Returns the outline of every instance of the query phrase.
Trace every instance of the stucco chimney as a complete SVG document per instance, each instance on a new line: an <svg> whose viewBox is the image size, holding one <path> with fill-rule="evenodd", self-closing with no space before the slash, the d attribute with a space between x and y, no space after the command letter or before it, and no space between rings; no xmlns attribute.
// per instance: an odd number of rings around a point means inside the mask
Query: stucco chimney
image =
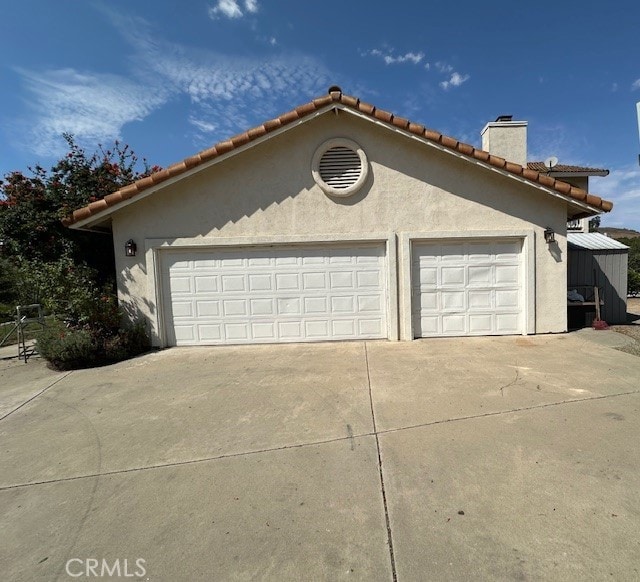
<svg viewBox="0 0 640 582"><path fill-rule="evenodd" d="M481 133L482 139L482 149L507 160L521 165L526 167L527 159L527 121L513 121L511 115L502 115L497 118L496 121L487 123Z"/></svg>

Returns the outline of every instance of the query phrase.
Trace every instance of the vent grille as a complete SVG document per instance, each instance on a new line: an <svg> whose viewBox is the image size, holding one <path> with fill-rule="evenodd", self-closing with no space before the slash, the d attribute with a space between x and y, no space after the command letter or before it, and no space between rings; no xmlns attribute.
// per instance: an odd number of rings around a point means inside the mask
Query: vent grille
<svg viewBox="0 0 640 582"><path fill-rule="evenodd" d="M329 149L322 155L319 165L319 171L321 179L329 186L338 190L341 190L349 188L356 184L362 173L362 163L359 154L348 147L340 146L336 146Z"/></svg>

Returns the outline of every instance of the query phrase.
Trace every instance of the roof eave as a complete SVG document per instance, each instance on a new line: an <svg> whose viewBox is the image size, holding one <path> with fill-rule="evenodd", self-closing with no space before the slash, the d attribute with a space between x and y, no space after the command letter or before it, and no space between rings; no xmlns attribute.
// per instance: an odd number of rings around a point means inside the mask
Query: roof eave
<svg viewBox="0 0 640 582"><path fill-rule="evenodd" d="M80 230L92 230L94 225L103 222L114 213L153 194L182 180L207 169L225 160L240 154L258 145L271 138L284 133L322 115L337 108L345 108L339 103L333 102L312 113L269 132L210 160L202 163L186 171L148 188L129 199L121 202L115 206L109 207L93 215L70 224L69 228Z"/></svg>
<svg viewBox="0 0 640 582"><path fill-rule="evenodd" d="M455 150L432 141L427 138L411 133L368 116L341 104L336 104L336 108L344 110L352 114L377 124L380 126L420 142L439 151L474 164L526 185L543 191L554 197L564 201L580 212L584 213L584 216L592 216L602 213L602 209L590 205L576 200L557 191L495 166L481 160L476 159L461 153Z"/></svg>
<svg viewBox="0 0 640 582"><path fill-rule="evenodd" d="M609 175L609 170L599 170L595 171L568 172L557 172L551 171L546 174L555 178L586 177L590 177L594 176L605 177Z"/></svg>
<svg viewBox="0 0 640 582"><path fill-rule="evenodd" d="M353 107L351 104L337 100L332 93L333 100L311 112L304 112L303 116L272 129L254 138L250 138L237 146L232 143L235 137L228 141L233 144L227 151L217 154L213 158L186 169L177 168L175 175L164 178L160 182L133 194L129 193L128 197L111 206L104 208L97 207L94 214L71 223L68 227L80 230L90 230L104 222L114 213L118 212L130 204L142 199L212 166L262 143L271 137L276 136L325 114L330 111L344 111L386 129L412 139L439 151L474 164L478 166L547 193L553 197L564 201L575 210L574 217L591 216L608 211L600 207L596 207L534 180L526 178L518 173L493 164L482 157L497 159L486 152L480 152L481 156L475 156L476 148L463 144L473 155L464 153L457 148L460 142L434 132L430 133L437 135L438 142L426 135L430 131L421 126L414 124L418 132L411 129L411 122L398 118L386 112L376 110L374 115ZM500 159L505 166L520 167ZM455 147L445 144L445 140L456 143Z"/></svg>

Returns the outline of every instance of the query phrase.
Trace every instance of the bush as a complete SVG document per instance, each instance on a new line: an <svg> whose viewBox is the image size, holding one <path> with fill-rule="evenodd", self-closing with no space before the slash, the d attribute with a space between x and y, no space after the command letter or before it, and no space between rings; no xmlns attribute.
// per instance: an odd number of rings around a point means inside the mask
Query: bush
<svg viewBox="0 0 640 582"><path fill-rule="evenodd" d="M118 330L117 334L111 337L106 338L104 342L105 357L107 361L112 362L120 361L142 353L148 350L150 345L149 339L143 324L137 324L135 326Z"/></svg>
<svg viewBox="0 0 640 582"><path fill-rule="evenodd" d="M628 294L634 296L640 293L640 273L632 269L629 269L628 274Z"/></svg>
<svg viewBox="0 0 640 582"><path fill-rule="evenodd" d="M37 348L41 356L46 359L53 368L59 370L65 370L94 367L118 362L140 354L147 350L150 344L146 331L141 324L128 328L124 328L109 332L104 329L96 328L71 328L59 321L55 321L44 329L37 337Z"/></svg>
<svg viewBox="0 0 640 582"><path fill-rule="evenodd" d="M38 351L42 357L46 359L53 368L60 370L74 369L94 366L97 362L97 346L92 335L88 330L78 329L69 329L59 322L55 322L44 329L38 336L36 341Z"/></svg>

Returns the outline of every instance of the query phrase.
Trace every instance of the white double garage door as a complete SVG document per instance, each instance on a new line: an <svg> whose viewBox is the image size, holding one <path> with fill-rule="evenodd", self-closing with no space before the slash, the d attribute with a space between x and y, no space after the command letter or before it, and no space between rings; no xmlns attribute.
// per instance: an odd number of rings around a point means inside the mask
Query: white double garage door
<svg viewBox="0 0 640 582"><path fill-rule="evenodd" d="M398 306L389 290L398 280L390 270L385 243L373 244L283 246L174 250L161 250L161 271L163 294L163 318L167 345L190 345L295 342L387 338L393 335L390 328L399 318L389 316ZM411 252L411 316L413 337L515 334L522 332L523 318L522 243L518 239L463 242L415 242Z"/></svg>

